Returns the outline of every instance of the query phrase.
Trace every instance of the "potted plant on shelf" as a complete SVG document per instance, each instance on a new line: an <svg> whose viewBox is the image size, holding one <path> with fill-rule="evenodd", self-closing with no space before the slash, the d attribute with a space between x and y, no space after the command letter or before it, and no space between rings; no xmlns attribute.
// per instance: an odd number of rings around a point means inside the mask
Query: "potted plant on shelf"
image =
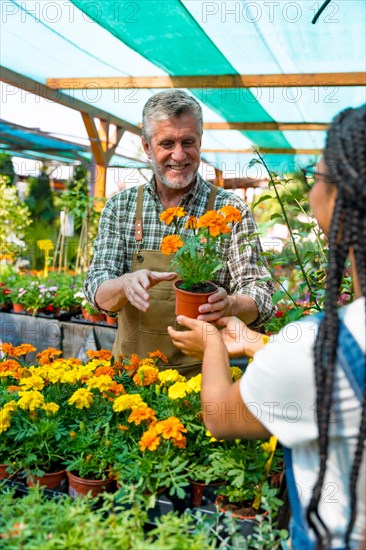
<svg viewBox="0 0 366 550"><path fill-rule="evenodd" d="M174 234L166 235L161 241L161 252L166 255L175 254L169 267L178 273L178 279L174 284L177 298L176 305L176 314L184 314L193 318L198 316L198 307L207 301L208 296L216 291L217 287L212 281L216 272L226 265L219 247L220 243L229 237L231 230L230 224L241 221L241 211L230 205L222 207L219 211L210 210L198 219L188 215L182 207L168 208L160 216L160 220L168 226L173 223L178 232L178 218L187 217L182 235ZM187 305L186 309L182 309L181 301Z"/></svg>

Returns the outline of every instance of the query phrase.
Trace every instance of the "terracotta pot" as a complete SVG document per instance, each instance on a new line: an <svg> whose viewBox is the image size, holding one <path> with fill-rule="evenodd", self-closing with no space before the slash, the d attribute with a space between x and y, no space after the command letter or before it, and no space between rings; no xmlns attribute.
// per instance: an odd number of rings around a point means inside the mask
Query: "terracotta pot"
<svg viewBox="0 0 366 550"><path fill-rule="evenodd" d="M22 304L13 303L13 311L17 313L20 312L24 312L25 310L25 306Z"/></svg>
<svg viewBox="0 0 366 550"><path fill-rule="evenodd" d="M107 315L106 316L106 322L108 325L115 326L118 324L118 317L114 317Z"/></svg>
<svg viewBox="0 0 366 550"><path fill-rule="evenodd" d="M207 483L191 480L190 479L191 496L190 503L192 507L201 507L203 498L208 496L212 498L212 495L218 487L220 487L225 484L225 481L218 481L214 483L210 483L206 484ZM213 496L212 503L214 499Z"/></svg>
<svg viewBox="0 0 366 550"><path fill-rule="evenodd" d="M54 489L61 486L66 480L66 470L64 469L56 472L46 473L42 476L31 475L28 472L27 477L27 486L33 487L39 483L39 485L47 488L48 489Z"/></svg>
<svg viewBox="0 0 366 550"><path fill-rule="evenodd" d="M216 506L219 508L220 512L228 512L232 514L232 516L242 520L256 520L256 516L259 515L263 516L267 515L268 511L262 512L259 509L257 513L253 513L249 515L244 515L240 513L235 511L236 505L231 504L226 501L224 495L219 495L215 501ZM240 509L239 505L237 509Z"/></svg>
<svg viewBox="0 0 366 550"><path fill-rule="evenodd" d="M105 314L101 313L96 313L98 314L89 314L88 319L91 322L98 323L96 322L101 322L105 321Z"/></svg>
<svg viewBox="0 0 366 550"><path fill-rule="evenodd" d="M89 314L87 310L82 308L81 311L82 317L87 320L89 318Z"/></svg>
<svg viewBox="0 0 366 550"><path fill-rule="evenodd" d="M174 287L176 295L176 300L175 311L176 315L184 315L190 318L196 319L199 315L198 309L200 305L207 303L208 297L216 292L218 288L214 283L210 283L214 289L210 292L201 293L199 292L193 292L185 290L178 287L181 281L177 281L174 283Z"/></svg>
<svg viewBox="0 0 366 550"><path fill-rule="evenodd" d="M10 476L10 474L6 471L9 466L9 464L0 464L0 480L9 478Z"/></svg>
<svg viewBox="0 0 366 550"><path fill-rule="evenodd" d="M71 472L67 470L67 475L69 482L69 495L73 498L80 496L84 496L90 493L93 497L103 492L110 492L113 488L115 482L113 479L99 480L84 479L77 476Z"/></svg>

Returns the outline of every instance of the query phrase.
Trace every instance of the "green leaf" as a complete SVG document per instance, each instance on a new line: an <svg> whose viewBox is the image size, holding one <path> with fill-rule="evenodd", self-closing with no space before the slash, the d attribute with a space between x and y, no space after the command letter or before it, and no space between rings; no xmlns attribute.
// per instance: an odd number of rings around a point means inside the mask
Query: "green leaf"
<svg viewBox="0 0 366 550"><path fill-rule="evenodd" d="M279 290L275 292L272 297L272 304L274 305L281 301L283 297L284 297L286 293L284 291L280 290Z"/></svg>

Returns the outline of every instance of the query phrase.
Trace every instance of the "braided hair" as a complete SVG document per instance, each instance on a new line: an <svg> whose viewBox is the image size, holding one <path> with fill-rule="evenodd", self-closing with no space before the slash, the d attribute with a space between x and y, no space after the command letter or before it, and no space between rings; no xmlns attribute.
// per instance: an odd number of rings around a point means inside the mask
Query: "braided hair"
<svg viewBox="0 0 366 550"><path fill-rule="evenodd" d="M356 267L362 294L366 298L366 109L366 105L356 109L348 109L342 112L335 118L328 131L327 140L324 156L329 182L337 187L337 196L333 213L329 235L329 245L327 287L324 316L320 325L315 345L316 408L319 437L320 469L307 511L307 517L309 524L315 532L317 541L317 550L331 548L331 539L329 531L319 515L318 507L326 470L329 438L329 427L335 374L336 356L339 329L337 309L338 292L350 247L353 247ZM345 538L346 549L349 549L351 532L356 518L356 497L357 481L363 454L366 431L366 395L364 395L359 432L349 480L351 512Z"/></svg>

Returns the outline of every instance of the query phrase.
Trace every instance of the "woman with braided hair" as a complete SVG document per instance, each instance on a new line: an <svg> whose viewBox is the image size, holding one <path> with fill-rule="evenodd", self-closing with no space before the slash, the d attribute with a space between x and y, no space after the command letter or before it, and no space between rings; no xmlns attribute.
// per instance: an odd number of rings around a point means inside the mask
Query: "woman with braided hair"
<svg viewBox="0 0 366 550"><path fill-rule="evenodd" d="M315 216L329 240L328 269L324 312L288 325L265 346L261 336L247 327L237 318L220 319L221 332L210 324L180 316L178 322L190 330L176 331L169 327L169 332L175 344L185 353L203 358L202 375L202 404L206 426L216 438L265 438L272 434L278 438L284 449L287 482L292 512L291 531L293 548L297 550L344 549L361 550L364 546L366 507L365 498L366 476L365 436L366 432L365 363L366 316L366 105L356 109L348 109L340 113L329 127L324 155L317 167L316 182L310 193L310 202ZM351 264L355 300L345 307L337 308L339 288L348 257ZM232 356L246 355L254 358L239 382L231 382L228 354Z"/></svg>

